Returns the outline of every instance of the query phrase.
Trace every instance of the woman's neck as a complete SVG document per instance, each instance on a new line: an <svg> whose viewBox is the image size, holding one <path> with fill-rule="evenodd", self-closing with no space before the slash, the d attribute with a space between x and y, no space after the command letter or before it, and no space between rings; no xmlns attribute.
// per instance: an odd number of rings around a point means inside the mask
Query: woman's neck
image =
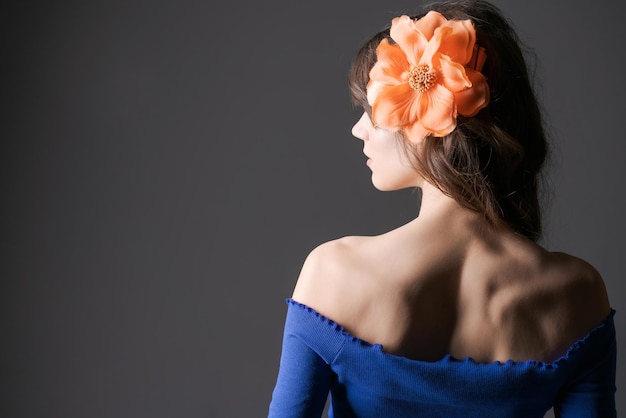
<svg viewBox="0 0 626 418"><path fill-rule="evenodd" d="M420 222L425 220L432 221L436 219L441 219L449 221L456 219L471 220L474 222L480 219L479 215L473 211L462 206L454 199L443 192L435 186L427 182L420 186L421 192L421 203L418 218Z"/></svg>

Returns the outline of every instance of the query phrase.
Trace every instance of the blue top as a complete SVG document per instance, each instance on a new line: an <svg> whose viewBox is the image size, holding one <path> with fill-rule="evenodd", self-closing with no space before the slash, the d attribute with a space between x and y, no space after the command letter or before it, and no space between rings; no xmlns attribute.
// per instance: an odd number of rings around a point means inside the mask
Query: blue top
<svg viewBox="0 0 626 418"><path fill-rule="evenodd" d="M392 418L417 417L543 418L547 410L554 406L556 417L615 418L615 391L616 341L613 318L614 311L598 326L570 347L564 355L550 364L538 361L479 363L470 358L462 360L447 356L436 362L419 361L383 352L381 344L371 344L349 334L339 325L308 307L288 298L288 310L284 332L280 369L269 409L269 417L321 417L329 391L331 395L330 417L338 418L357 417L388 417Z"/></svg>

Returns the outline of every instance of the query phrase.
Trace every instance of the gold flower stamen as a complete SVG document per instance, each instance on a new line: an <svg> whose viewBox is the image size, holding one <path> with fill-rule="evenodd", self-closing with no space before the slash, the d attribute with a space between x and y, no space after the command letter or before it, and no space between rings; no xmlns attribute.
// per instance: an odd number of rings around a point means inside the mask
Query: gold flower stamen
<svg viewBox="0 0 626 418"><path fill-rule="evenodd" d="M408 82L409 86L420 93L426 92L428 90L436 83L437 77L435 73L431 72L429 66L425 65L421 65L411 69L408 76Z"/></svg>

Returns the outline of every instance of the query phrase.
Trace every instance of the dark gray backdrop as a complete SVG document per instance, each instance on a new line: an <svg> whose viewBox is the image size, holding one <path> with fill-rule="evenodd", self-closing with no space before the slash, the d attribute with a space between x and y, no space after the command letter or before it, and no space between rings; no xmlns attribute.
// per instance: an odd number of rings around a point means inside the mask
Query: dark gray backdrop
<svg viewBox="0 0 626 418"><path fill-rule="evenodd" d="M0 417L264 417L276 374L285 306L305 255L318 243L347 234L377 234L405 222L415 215L415 197L409 192L381 193L372 188L359 141L352 138L349 129L360 113L351 106L345 78L351 58L362 41L396 15L414 11L418 3L403 0L241 1L80 1L35 2L10 0L0 15L1 86L2 278L0 289ZM542 95L554 148L545 246L589 259L605 277L613 306L617 309L618 339L623 335L624 287L621 268L624 246L624 150L623 10L618 0L595 2L593 11L585 1L560 2L499 0L495 2L513 19L521 35L539 56ZM626 367L618 362L618 394L626 379ZM617 410L626 411L623 396Z"/></svg>

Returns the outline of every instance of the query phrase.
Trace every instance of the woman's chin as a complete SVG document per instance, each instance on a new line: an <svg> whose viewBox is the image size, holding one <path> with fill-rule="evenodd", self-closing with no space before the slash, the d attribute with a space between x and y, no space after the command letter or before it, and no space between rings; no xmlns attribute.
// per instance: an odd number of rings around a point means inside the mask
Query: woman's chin
<svg viewBox="0 0 626 418"><path fill-rule="evenodd" d="M377 190L385 192L398 190L404 188L402 187L398 187L398 185L391 183L383 181L377 179L372 176L372 183L373 185Z"/></svg>

